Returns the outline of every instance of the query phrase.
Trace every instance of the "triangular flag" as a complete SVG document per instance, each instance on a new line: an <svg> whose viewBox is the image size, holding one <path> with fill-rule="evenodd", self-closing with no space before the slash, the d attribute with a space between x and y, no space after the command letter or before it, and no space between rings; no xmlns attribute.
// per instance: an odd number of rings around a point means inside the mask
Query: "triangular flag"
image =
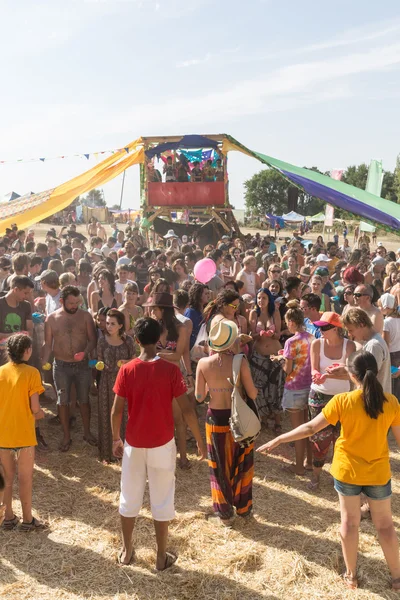
<svg viewBox="0 0 400 600"><path fill-rule="evenodd" d="M40 158L39 160L43 162L45 161L45 158Z"/></svg>
<svg viewBox="0 0 400 600"><path fill-rule="evenodd" d="M87 158L85 159L89 159L89 154L84 154L84 156Z"/></svg>
<svg viewBox="0 0 400 600"><path fill-rule="evenodd" d="M129 153L129 147L126 147L124 148L127 153Z"/></svg>

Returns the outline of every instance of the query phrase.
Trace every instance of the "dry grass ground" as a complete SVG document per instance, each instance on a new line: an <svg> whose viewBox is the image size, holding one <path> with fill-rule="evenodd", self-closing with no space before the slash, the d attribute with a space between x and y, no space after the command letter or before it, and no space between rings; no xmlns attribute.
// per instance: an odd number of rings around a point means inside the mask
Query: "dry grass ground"
<svg viewBox="0 0 400 600"><path fill-rule="evenodd" d="M244 520L238 518L230 531L213 525L204 518L211 509L207 464L192 456L193 466L190 471L177 471L176 508L178 518L171 524L170 548L180 556L177 563L168 573L155 573L155 541L147 497L135 533L137 560L132 566L121 568L115 560L120 546L118 508L120 467L104 465L97 461L96 450L83 442L79 421L73 433L73 445L68 455L57 451L60 429L48 421L55 407L50 403L45 405L47 417L41 428L51 447L49 454L38 453L34 477L34 514L49 523L49 530L41 533L0 532L0 599L5 600L123 600L255 600L300 599L393 598L397 597L389 588L389 575L371 523L363 522L361 528L359 570L363 589L353 592L344 589L340 577L343 567L340 545L338 500L329 473L323 473L321 490L313 494L306 489L307 478L293 477L282 470L282 465L292 458L293 449L288 446L280 447L277 454L267 457L257 455L254 485L254 516ZM400 504L398 495L400 462L395 452L392 458L394 477L394 512L397 527ZM258 441L259 445L271 436L270 430L264 430ZM96 428L96 402L93 400L93 423ZM20 515L19 504L16 500L15 511Z"/></svg>
<svg viewBox="0 0 400 600"><path fill-rule="evenodd" d="M120 545L118 507L120 467L98 463L95 449L83 442L80 421L73 433L73 445L68 455L57 451L60 429L48 422L55 405L45 404L47 417L41 428L51 447L49 454L38 454L34 477L34 515L49 522L49 531L27 534L0 531L0 599L5 600L238 600L318 599L329 600L397 598L389 588L389 575L371 521L361 524L359 570L362 588L355 592L346 590L339 579L343 568L340 545L338 500L326 465L320 492L312 493L306 489L307 478L295 478L282 470L282 465L292 458L293 449L287 446L279 448L274 456L256 456L254 488L254 517L244 520L238 519L231 530L216 528L204 518L211 508L207 464L193 457L193 468L189 471L177 471L176 507L177 517L170 527L170 548L179 554L179 561L168 573L155 573L155 541L147 497L135 533L137 560L132 566L121 568L115 562ZM393 449L393 509L396 526L400 527L400 463L397 451ZM258 445L270 438L271 430L263 430ZM93 430L96 430L96 401L93 401ZM41 238L46 225L35 228ZM15 501L15 512L20 515L19 502ZM396 237L390 243L397 249Z"/></svg>

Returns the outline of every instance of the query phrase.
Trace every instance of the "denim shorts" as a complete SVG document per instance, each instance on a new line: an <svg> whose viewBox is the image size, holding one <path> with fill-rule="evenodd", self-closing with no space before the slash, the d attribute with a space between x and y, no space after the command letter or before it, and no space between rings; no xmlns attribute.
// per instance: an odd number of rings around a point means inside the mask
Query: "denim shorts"
<svg viewBox="0 0 400 600"><path fill-rule="evenodd" d="M306 409L308 405L309 388L302 390L292 390L285 388L284 389L282 400L282 406L283 410L299 410Z"/></svg>
<svg viewBox="0 0 400 600"><path fill-rule="evenodd" d="M89 404L89 393L91 382L91 372L87 361L75 362L68 362L55 359L53 363L53 374L54 382L57 394L57 405L69 405L71 401L70 395L71 389L71 384L75 383L78 404Z"/></svg>
<svg viewBox="0 0 400 600"><path fill-rule="evenodd" d="M386 485L357 485L345 483L334 478L334 487L337 492L343 496L359 496L362 492L369 498L373 500L385 500L391 497L392 493L391 484L391 478Z"/></svg>

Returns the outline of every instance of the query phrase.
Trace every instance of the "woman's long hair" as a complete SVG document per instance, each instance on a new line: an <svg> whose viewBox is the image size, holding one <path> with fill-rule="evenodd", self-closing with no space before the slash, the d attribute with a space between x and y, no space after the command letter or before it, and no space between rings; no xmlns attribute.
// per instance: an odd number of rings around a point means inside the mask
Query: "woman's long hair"
<svg viewBox="0 0 400 600"><path fill-rule="evenodd" d="M381 383L377 380L378 369L375 357L369 352L361 350L350 356L348 366L350 372L362 385L362 391L364 408L369 417L373 419L377 419L379 415L383 413L383 408L384 402L387 402Z"/></svg>
<svg viewBox="0 0 400 600"><path fill-rule="evenodd" d="M194 309L202 313L203 311L203 306L201 300L203 293L207 286L204 284L198 283L194 283L191 287L189 291L189 307Z"/></svg>
<svg viewBox="0 0 400 600"><path fill-rule="evenodd" d="M180 323L175 315L175 311L173 307L165 307L161 310L163 311L162 318L162 325L167 332L167 341L177 341L179 336L179 331L178 331Z"/></svg>
<svg viewBox="0 0 400 600"><path fill-rule="evenodd" d="M261 314L261 310L258 304L257 300L258 294L262 292L266 294L267 295L269 299L268 308L268 314L271 318L272 317L275 311L275 303L274 298L268 288L260 288L257 292L255 307L256 312L258 317Z"/></svg>
<svg viewBox="0 0 400 600"><path fill-rule="evenodd" d="M224 289L218 293L216 299L208 303L203 312L204 320L207 323L219 312L223 306L231 303L240 298L239 294L235 291L230 289Z"/></svg>
<svg viewBox="0 0 400 600"><path fill-rule="evenodd" d="M112 273L108 270L107 269L103 269L98 273L97 277L100 277L101 274L107 282L108 282L111 294L114 295L116 290L115 289L115 279Z"/></svg>

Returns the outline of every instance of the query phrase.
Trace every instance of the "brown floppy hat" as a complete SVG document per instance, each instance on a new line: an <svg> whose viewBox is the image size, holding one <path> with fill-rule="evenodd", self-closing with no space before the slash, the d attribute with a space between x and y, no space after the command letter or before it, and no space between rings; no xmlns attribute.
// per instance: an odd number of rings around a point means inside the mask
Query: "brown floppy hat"
<svg viewBox="0 0 400 600"><path fill-rule="evenodd" d="M156 306L162 308L173 308L173 296L166 292L158 292L153 294L153 296L149 298L147 302L143 304L143 306L152 307Z"/></svg>

